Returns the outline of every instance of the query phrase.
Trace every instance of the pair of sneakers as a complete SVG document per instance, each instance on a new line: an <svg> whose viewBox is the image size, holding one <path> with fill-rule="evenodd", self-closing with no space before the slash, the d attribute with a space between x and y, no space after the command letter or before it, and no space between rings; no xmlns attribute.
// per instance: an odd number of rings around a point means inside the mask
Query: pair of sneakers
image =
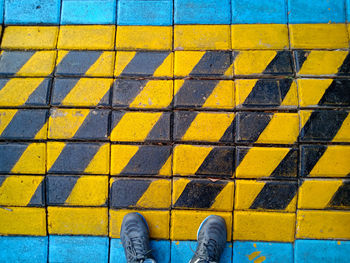
<svg viewBox="0 0 350 263"><path fill-rule="evenodd" d="M124 218L122 224L120 236L127 260L128 263L137 263L156 262L153 258L150 247L149 240L149 232L147 223L143 216L138 213L129 213ZM212 215L204 220L200 226L197 233L197 248L190 262L191 263L204 263L219 262L226 243L226 238L227 234L226 225L224 219L218 216Z"/></svg>

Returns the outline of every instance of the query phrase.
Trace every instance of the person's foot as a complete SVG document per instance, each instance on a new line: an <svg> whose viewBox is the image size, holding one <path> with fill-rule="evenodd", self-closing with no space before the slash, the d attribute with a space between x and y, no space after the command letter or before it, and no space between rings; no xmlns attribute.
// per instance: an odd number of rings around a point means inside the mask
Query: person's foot
<svg viewBox="0 0 350 263"><path fill-rule="evenodd" d="M210 215L204 220L198 230L197 235L197 248L193 257L189 263L198 263L219 262L220 258L225 246L226 242L227 233L225 220L221 217L213 215Z"/></svg>
<svg viewBox="0 0 350 263"><path fill-rule="evenodd" d="M147 259L152 259L151 251L149 243L149 233L147 224L143 216L138 213L128 213L123 219L121 229L120 236L125 252L126 258L128 263L137 263L142 262Z"/></svg>

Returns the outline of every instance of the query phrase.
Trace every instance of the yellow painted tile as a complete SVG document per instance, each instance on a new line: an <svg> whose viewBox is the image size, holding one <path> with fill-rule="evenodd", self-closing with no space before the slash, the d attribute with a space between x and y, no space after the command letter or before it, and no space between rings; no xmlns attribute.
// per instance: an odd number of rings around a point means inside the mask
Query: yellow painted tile
<svg viewBox="0 0 350 263"><path fill-rule="evenodd" d="M311 50L310 53L306 53L305 56L306 59L299 70L299 64L297 67L298 75L309 76L328 75L328 76L337 74L340 68L345 61L349 51L335 51L315 50ZM343 73L342 71L338 73Z"/></svg>
<svg viewBox="0 0 350 263"><path fill-rule="evenodd" d="M48 137L51 139L68 139L72 138L83 124L88 115L89 115L90 111L89 109L62 109L54 108L51 112L49 122Z"/></svg>
<svg viewBox="0 0 350 263"><path fill-rule="evenodd" d="M232 231L232 214L229 212L218 212L202 211L180 210L172 210L171 215L171 232L170 234L171 240L197 240L197 231L200 225L204 219L210 215L217 215L222 217L225 219L227 230L227 241L230 241L232 237L231 235Z"/></svg>
<svg viewBox="0 0 350 263"><path fill-rule="evenodd" d="M26 206L30 204L31 200L37 191L42 194L42 186L41 184L44 180L44 176L7 176L0 186L0 205L13 206ZM33 204L37 206L37 203ZM39 200L35 202L40 202L38 197Z"/></svg>
<svg viewBox="0 0 350 263"><path fill-rule="evenodd" d="M256 212L234 211L234 220L233 239L236 240L276 241L279 242L294 242L295 214L291 213L263 212Z"/></svg>
<svg viewBox="0 0 350 263"><path fill-rule="evenodd" d="M172 27L158 26L118 26L117 30L116 39L116 49L119 50L172 50Z"/></svg>
<svg viewBox="0 0 350 263"><path fill-rule="evenodd" d="M234 183L229 181L222 180L214 182L207 179L192 179L178 178L173 180L173 194L172 192L173 207L179 209L211 210L216 211L232 211L233 209Z"/></svg>
<svg viewBox="0 0 350 263"><path fill-rule="evenodd" d="M110 143L76 143L54 142L48 142L47 145L47 171L54 173L68 173L101 174L109 174L109 167ZM91 156L86 156L85 154L84 151L89 149L93 149L98 151ZM81 153L82 156L85 155L85 157L80 160L72 158L72 154ZM77 160L79 160L79 165L77 164Z"/></svg>
<svg viewBox="0 0 350 263"><path fill-rule="evenodd" d="M308 176L313 177L344 177L348 175L350 171L350 147L341 145L336 145L332 146L328 146L325 152L317 162L313 168ZM314 162L311 154L308 158L306 155L301 157L305 159L301 161L305 163L306 166L308 162Z"/></svg>
<svg viewBox="0 0 350 263"><path fill-rule="evenodd" d="M333 81L332 79L298 79L297 81L299 89L299 101L301 107L317 107L326 90L327 90Z"/></svg>
<svg viewBox="0 0 350 263"><path fill-rule="evenodd" d="M102 206L105 204L108 197L108 176L81 176L76 182L68 197L65 202L65 205L74 206Z"/></svg>
<svg viewBox="0 0 350 263"><path fill-rule="evenodd" d="M125 215L132 212L137 212L141 214L146 220L149 228L150 234L150 238L157 239L169 239L169 229L170 211L163 211L129 210L114 210L110 209L110 229L109 236L112 238L120 238L120 232L122 221Z"/></svg>
<svg viewBox="0 0 350 263"><path fill-rule="evenodd" d="M42 236L46 236L46 215L45 208L39 208L17 207L0 207L0 235L25 235Z"/></svg>
<svg viewBox="0 0 350 263"><path fill-rule="evenodd" d="M181 117L176 119L178 122L175 121L175 131L174 131L176 139L184 141L200 141L217 142L223 137L225 133L232 123L234 119L234 113L214 113L202 112L198 113L188 128L187 127L183 127L181 121ZM182 138L178 138L177 134L183 134ZM184 132L183 130L184 128L187 128ZM232 135L228 135L231 137Z"/></svg>
<svg viewBox="0 0 350 263"><path fill-rule="evenodd" d="M147 139L149 134L156 125L159 124L159 121L162 116L162 112L125 112L115 127L112 127L111 136L111 141L120 141L124 142L128 141L135 142L142 142ZM170 123L163 123L161 128L164 132L170 129ZM168 124L168 126L165 125Z"/></svg>
<svg viewBox="0 0 350 263"><path fill-rule="evenodd" d="M244 156L236 169L236 178L258 178L267 177L271 176L276 169L286 157L289 152L290 152L291 148L267 147L255 147L247 148L240 147L238 150L238 156ZM284 177L297 177L297 152L295 151L292 155L288 157L289 170L285 169L273 175L275 176Z"/></svg>
<svg viewBox="0 0 350 263"><path fill-rule="evenodd" d="M58 207L48 207L48 228L49 234L70 235L91 235L106 236L108 233L108 208L96 208Z"/></svg>
<svg viewBox="0 0 350 263"><path fill-rule="evenodd" d="M261 211L270 211L272 210L277 211L294 212L296 209L296 198L289 199L290 195L296 197L294 191L296 188L296 183L289 181L280 182L278 181L266 181L244 180L236 180L235 209L240 210L249 210L249 209ZM267 192L265 187L270 186L270 188Z"/></svg>
<svg viewBox="0 0 350 263"><path fill-rule="evenodd" d="M296 108L298 105L298 97L297 86L294 81L288 82L284 80L256 79L235 79L236 103L237 108L250 108L267 107L271 108L282 107L292 107ZM287 89L287 93L283 98L281 91ZM270 87L277 87L274 89L268 88Z"/></svg>
<svg viewBox="0 0 350 263"><path fill-rule="evenodd" d="M275 113L267 126L264 130L260 135L256 142L257 143L272 143L291 144L295 143L297 139L299 132L299 115L296 113ZM283 127L283 129L280 128Z"/></svg>
<svg viewBox="0 0 350 263"><path fill-rule="evenodd" d="M56 49L57 38L59 27L55 26L9 26L5 28L1 46L1 48L6 49Z"/></svg>
<svg viewBox="0 0 350 263"><path fill-rule="evenodd" d="M244 50L251 49L285 49L289 47L288 32L287 25L277 24L248 24L246 25L231 25L232 49L240 49Z"/></svg>
<svg viewBox="0 0 350 263"><path fill-rule="evenodd" d="M115 30L115 26L107 25L93 25L85 26L61 26L58 41L58 49L84 50L113 50L114 48Z"/></svg>
<svg viewBox="0 0 350 263"><path fill-rule="evenodd" d="M20 106L24 105L30 96L43 82L45 78L11 78L0 91L0 105L5 107L10 106Z"/></svg>
<svg viewBox="0 0 350 263"><path fill-rule="evenodd" d="M130 108L145 109L153 108L155 109L168 108L173 98L173 80L151 80L147 82L147 83L140 93L139 93L129 105Z"/></svg>
<svg viewBox="0 0 350 263"><path fill-rule="evenodd" d="M31 76L37 77L46 76L52 74L55 65L56 51L36 51L31 57L16 73L16 76L27 77L33 77Z"/></svg>
<svg viewBox="0 0 350 263"><path fill-rule="evenodd" d="M303 181L301 186L298 192L298 209L324 209L328 207L333 197L343 182L342 180L324 180L308 179Z"/></svg>
<svg viewBox="0 0 350 263"><path fill-rule="evenodd" d="M14 166L11 171L11 173L26 174L45 174L46 170L46 144L44 143L30 143L26 148Z"/></svg>
<svg viewBox="0 0 350 263"><path fill-rule="evenodd" d="M345 24L293 24L289 26L290 30L291 46L292 48L301 49L330 49L349 48L349 43L348 36L346 26Z"/></svg>
<svg viewBox="0 0 350 263"><path fill-rule="evenodd" d="M297 223L296 238L303 239L350 239L350 212L348 211L306 211L300 210L297 214Z"/></svg>
<svg viewBox="0 0 350 263"><path fill-rule="evenodd" d="M138 175L136 176L145 175L150 175L171 176L171 166L172 160L169 146L143 145L124 145L119 144L115 145L111 145L111 175Z"/></svg>
<svg viewBox="0 0 350 263"><path fill-rule="evenodd" d="M230 25L174 25L174 49L177 50L226 50L230 49Z"/></svg>

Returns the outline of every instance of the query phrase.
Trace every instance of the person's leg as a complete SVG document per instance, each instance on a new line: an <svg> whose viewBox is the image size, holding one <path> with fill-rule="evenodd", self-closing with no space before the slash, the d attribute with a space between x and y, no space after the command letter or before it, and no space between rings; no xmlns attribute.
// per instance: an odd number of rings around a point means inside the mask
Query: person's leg
<svg viewBox="0 0 350 263"><path fill-rule="evenodd" d="M211 215L204 220L198 230L197 235L197 248L194 255L189 263L216 263L220 261L220 258L226 244L227 232L225 220L221 217L213 215Z"/></svg>
<svg viewBox="0 0 350 263"><path fill-rule="evenodd" d="M138 213L128 213L123 219L121 229L120 236L125 253L126 258L128 263L156 263L152 256L149 241L149 232L147 224L143 216Z"/></svg>

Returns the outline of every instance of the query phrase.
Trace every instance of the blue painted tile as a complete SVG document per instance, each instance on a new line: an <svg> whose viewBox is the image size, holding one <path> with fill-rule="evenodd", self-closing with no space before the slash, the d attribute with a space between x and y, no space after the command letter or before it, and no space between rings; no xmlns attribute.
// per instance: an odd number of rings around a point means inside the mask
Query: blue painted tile
<svg viewBox="0 0 350 263"><path fill-rule="evenodd" d="M197 246L197 242L195 241L172 241L171 248L171 262L188 262L192 258ZM223 263L232 262L232 243L227 243L223 253L221 257L220 262Z"/></svg>
<svg viewBox="0 0 350 263"><path fill-rule="evenodd" d="M0 262L12 263L13 262L24 262L28 263L41 262L47 262L47 255L48 237L40 237L34 236L36 237L14 236L0 236Z"/></svg>
<svg viewBox="0 0 350 263"><path fill-rule="evenodd" d="M350 20L350 0L346 0L346 19L348 23Z"/></svg>
<svg viewBox="0 0 350 263"><path fill-rule="evenodd" d="M268 24L272 23L279 24L287 24L287 9L285 0L261 0L257 1L251 0L232 0L232 24L250 24L259 23Z"/></svg>
<svg viewBox="0 0 350 263"><path fill-rule="evenodd" d="M173 4L171 0L143 1L145 0L118 0L118 7L117 24L120 25L157 25L161 26L172 25L173 19Z"/></svg>
<svg viewBox="0 0 350 263"><path fill-rule="evenodd" d="M4 0L0 0L0 23L3 23L3 12L4 4Z"/></svg>
<svg viewBox="0 0 350 263"><path fill-rule="evenodd" d="M81 263L88 262L100 262L98 263L108 262L108 255L109 241L108 237L79 236L49 236L49 262L61 263L68 262L77 262Z"/></svg>
<svg viewBox="0 0 350 263"><path fill-rule="evenodd" d="M61 0L5 0L5 24L58 24L59 22Z"/></svg>
<svg viewBox="0 0 350 263"><path fill-rule="evenodd" d="M230 24L231 22L230 0L175 0L174 2L175 6L174 23L177 24Z"/></svg>
<svg viewBox="0 0 350 263"><path fill-rule="evenodd" d="M345 0L307 0L309 1L301 0L289 0L288 5L288 14L289 23L295 24L300 23L345 23Z"/></svg>
<svg viewBox="0 0 350 263"><path fill-rule="evenodd" d="M82 0L62 0L62 7L61 24L115 24L116 10L116 0L88 0L90 1Z"/></svg>
<svg viewBox="0 0 350 263"><path fill-rule="evenodd" d="M346 262L350 262L350 241L323 240L296 240L295 245L295 263L327 263Z"/></svg>
<svg viewBox="0 0 350 263"><path fill-rule="evenodd" d="M170 263L170 241L164 240L151 240L150 245L152 250L152 254L158 263ZM110 263L126 263L126 260L123 247L121 242L120 239L111 239L110 254Z"/></svg>
<svg viewBox="0 0 350 263"><path fill-rule="evenodd" d="M245 262L250 263L254 261L260 262L281 263L279 262L289 263L293 263L293 247L292 243L279 243L257 242L244 242L238 241L233 243L233 262L240 262L244 263Z"/></svg>

